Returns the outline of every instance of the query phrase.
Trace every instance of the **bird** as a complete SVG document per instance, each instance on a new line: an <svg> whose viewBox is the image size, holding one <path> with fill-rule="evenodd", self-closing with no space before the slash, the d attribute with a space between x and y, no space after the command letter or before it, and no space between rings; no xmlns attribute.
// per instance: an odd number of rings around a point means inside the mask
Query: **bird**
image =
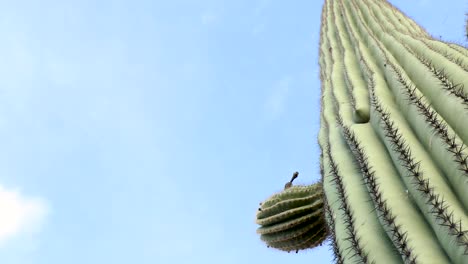
<svg viewBox="0 0 468 264"><path fill-rule="evenodd" d="M284 188L285 190L291 187L294 180L295 179L297 178L299 173L297 172L298 171L294 172L292 177L290 181L286 183Z"/></svg>

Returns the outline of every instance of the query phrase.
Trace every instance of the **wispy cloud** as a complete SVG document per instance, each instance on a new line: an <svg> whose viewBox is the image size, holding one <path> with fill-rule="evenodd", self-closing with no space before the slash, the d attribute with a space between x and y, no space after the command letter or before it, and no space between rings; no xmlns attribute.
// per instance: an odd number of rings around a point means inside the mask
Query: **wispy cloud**
<svg viewBox="0 0 468 264"><path fill-rule="evenodd" d="M265 114L269 120L273 120L277 118L284 112L286 104L286 100L289 92L292 80L289 76L287 76L280 79L277 83L272 89L265 102L264 105Z"/></svg>
<svg viewBox="0 0 468 264"><path fill-rule="evenodd" d="M43 199L39 198L26 197L17 190L8 190L1 186L0 187L0 211L2 216L0 218L0 247L10 239L20 234L31 234L39 231L43 221L49 211L48 207Z"/></svg>

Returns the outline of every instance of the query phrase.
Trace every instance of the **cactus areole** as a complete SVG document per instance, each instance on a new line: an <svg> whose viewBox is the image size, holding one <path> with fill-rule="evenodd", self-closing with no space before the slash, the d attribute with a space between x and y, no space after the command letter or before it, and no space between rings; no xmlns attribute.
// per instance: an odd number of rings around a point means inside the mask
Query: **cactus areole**
<svg viewBox="0 0 468 264"><path fill-rule="evenodd" d="M468 258L468 114L468 50L463 46L434 39L421 27L385 0L326 0L322 11L319 56L321 87L321 117L319 135L321 174L321 182L308 186L292 186L292 181L288 188L263 203L257 214L258 232L269 246L289 251L310 248L318 245L327 237L334 254L336 263L436 263L468 264Z"/></svg>

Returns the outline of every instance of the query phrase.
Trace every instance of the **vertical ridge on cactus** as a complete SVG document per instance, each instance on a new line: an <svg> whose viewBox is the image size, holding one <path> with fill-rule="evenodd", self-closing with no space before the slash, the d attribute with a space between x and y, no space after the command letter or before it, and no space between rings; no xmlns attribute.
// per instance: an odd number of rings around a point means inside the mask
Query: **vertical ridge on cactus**
<svg viewBox="0 0 468 264"><path fill-rule="evenodd" d="M270 207L262 207L257 216L272 217L284 221L276 226L261 226L258 231L261 235L269 230L287 230L287 238L316 229L316 221L307 226L306 212L310 220L319 209L324 220L336 263L468 263L468 126L468 50L462 46L434 39L420 26L385 0L325 0L322 11L319 50L319 60L322 98L319 135L321 175L320 191L323 195L287 196L272 196ZM264 225L266 220L257 218L257 222ZM288 221L300 223L294 228Z"/></svg>

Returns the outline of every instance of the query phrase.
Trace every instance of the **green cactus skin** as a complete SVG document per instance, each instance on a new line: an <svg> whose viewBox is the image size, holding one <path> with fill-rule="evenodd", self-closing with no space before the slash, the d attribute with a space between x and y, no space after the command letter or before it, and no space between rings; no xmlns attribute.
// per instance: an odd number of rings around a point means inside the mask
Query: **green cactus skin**
<svg viewBox="0 0 468 264"><path fill-rule="evenodd" d="M294 251L311 248L321 245L328 235L328 231L323 210L324 206L323 199L323 190L321 182L306 186L292 186L292 181L298 176L295 172L291 181L286 184L285 189L281 192L272 196L262 203L257 213L257 224L262 225L257 229L257 233L261 235L261 239L270 247L289 252Z"/></svg>
<svg viewBox="0 0 468 264"><path fill-rule="evenodd" d="M433 39L425 30L385 0L326 0L323 6L320 39L320 74L322 86L321 119L319 142L321 149L321 169L325 203L323 208L336 263L452 263L459 264L468 263L468 150L465 145L468 141L468 50L458 45ZM287 231L293 233L292 227Z"/></svg>

